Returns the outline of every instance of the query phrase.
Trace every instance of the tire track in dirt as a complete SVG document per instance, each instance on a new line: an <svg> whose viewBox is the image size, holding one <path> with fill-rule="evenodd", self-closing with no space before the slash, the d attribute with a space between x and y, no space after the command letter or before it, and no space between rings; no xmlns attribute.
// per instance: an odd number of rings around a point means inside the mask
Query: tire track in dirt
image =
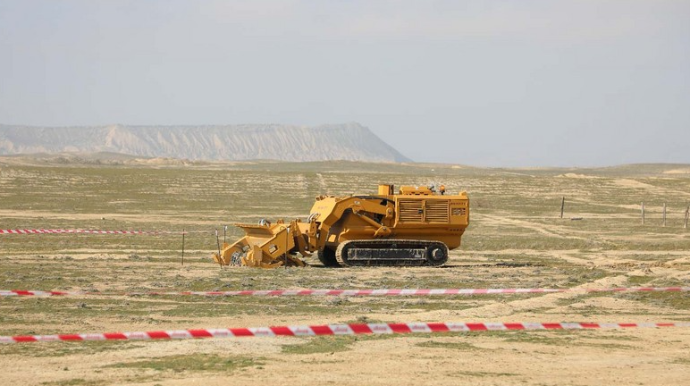
<svg viewBox="0 0 690 386"><path fill-rule="evenodd" d="M657 186L650 184L631 179L617 179L612 181L614 184L620 187L636 189L645 190L652 194L652 196L665 195L679 195L683 196L690 197L690 193L684 191L672 189L665 187Z"/></svg>
<svg viewBox="0 0 690 386"><path fill-rule="evenodd" d="M584 255L580 252L576 251L553 251L551 256L558 258L570 263L590 268L596 268L613 269L618 270L623 269L628 271L635 270L649 271L652 268L674 269L682 273L690 269L690 258L685 256L680 257L669 261L647 260L643 260L620 257L614 257L609 253L587 257L578 257L574 255Z"/></svg>
<svg viewBox="0 0 690 386"><path fill-rule="evenodd" d="M553 231L553 229L549 230L546 225L541 225L522 220L502 217L491 215L483 214L480 216L491 221L492 224L509 225L527 229L534 231L542 235L549 237L562 239L566 239L589 240L586 238L577 236L560 234Z"/></svg>
<svg viewBox="0 0 690 386"><path fill-rule="evenodd" d="M523 320L525 314L530 318L539 317L539 322L554 317L550 315L545 319L543 309L553 310L562 306L558 304L564 300L573 299L588 293L583 292L563 292L561 293L551 293L541 296L526 298L528 299L521 298L510 301L498 300L490 304L479 306L457 311L451 310L442 310L419 314L414 316L425 318L425 320L490 320L494 319L498 320L504 317L516 317L516 313L518 319ZM583 284L572 288L605 288L625 285L628 279L625 274L612 277L607 277L591 282ZM539 310L538 314L531 314L535 310Z"/></svg>

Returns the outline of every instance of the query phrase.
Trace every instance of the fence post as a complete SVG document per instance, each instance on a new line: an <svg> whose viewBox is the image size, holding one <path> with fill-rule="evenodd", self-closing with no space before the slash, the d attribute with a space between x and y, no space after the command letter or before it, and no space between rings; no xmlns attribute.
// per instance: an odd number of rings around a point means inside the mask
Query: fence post
<svg viewBox="0 0 690 386"><path fill-rule="evenodd" d="M663 205L663 227L666 227L666 220L667 206L665 202Z"/></svg>
<svg viewBox="0 0 690 386"><path fill-rule="evenodd" d="M684 225L684 229L687 229L688 225L688 221L690 217L690 206L689 204L686 208L685 214Z"/></svg>
<svg viewBox="0 0 690 386"><path fill-rule="evenodd" d="M182 267L184 265L184 261L185 243L185 230L183 227L182 232L182 245L181 262Z"/></svg>
<svg viewBox="0 0 690 386"><path fill-rule="evenodd" d="M646 224L645 223L645 209L644 202L642 202L641 205L641 213L642 225Z"/></svg>
<svg viewBox="0 0 690 386"><path fill-rule="evenodd" d="M563 196L562 198L560 214L560 218L562 219L564 214L564 207L565 201L565 197Z"/></svg>

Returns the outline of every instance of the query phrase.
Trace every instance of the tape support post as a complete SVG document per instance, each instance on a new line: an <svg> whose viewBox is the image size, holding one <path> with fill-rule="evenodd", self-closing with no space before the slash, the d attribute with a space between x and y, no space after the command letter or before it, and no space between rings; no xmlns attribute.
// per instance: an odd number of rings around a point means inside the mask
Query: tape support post
<svg viewBox="0 0 690 386"><path fill-rule="evenodd" d="M229 291L205 291L159 292L142 292L120 293L72 291L14 290L0 290L0 297L17 296L40 296L44 297L59 296L89 296L93 295L108 296L424 296L447 295L496 295L546 293L560 293L569 292L573 293L616 292L690 292L690 287L622 287L618 288L500 288L478 289L308 289L286 290L251 290Z"/></svg>
<svg viewBox="0 0 690 386"><path fill-rule="evenodd" d="M637 328L690 327L690 322L664 323L601 323L587 322L565 323L538 323L534 322L520 323L509 323L499 322L477 323L451 322L447 323L387 323L365 324L343 324L304 326L288 326L244 328L172 330L166 331L101 333L49 335L15 336L0 336L0 343L12 344L17 343L66 341L106 341L214 338L249 337L302 336L379 334L432 333L462 333L476 331L548 330L618 329Z"/></svg>

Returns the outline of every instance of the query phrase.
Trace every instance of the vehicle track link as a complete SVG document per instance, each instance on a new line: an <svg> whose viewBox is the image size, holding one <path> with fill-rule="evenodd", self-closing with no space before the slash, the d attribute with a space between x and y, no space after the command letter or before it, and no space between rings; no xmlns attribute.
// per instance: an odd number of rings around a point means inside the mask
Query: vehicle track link
<svg viewBox="0 0 690 386"><path fill-rule="evenodd" d="M448 248L444 243L437 241L394 239L383 239L381 240L352 240L341 243L335 253L336 260L342 267L351 266L441 266L448 261Z"/></svg>

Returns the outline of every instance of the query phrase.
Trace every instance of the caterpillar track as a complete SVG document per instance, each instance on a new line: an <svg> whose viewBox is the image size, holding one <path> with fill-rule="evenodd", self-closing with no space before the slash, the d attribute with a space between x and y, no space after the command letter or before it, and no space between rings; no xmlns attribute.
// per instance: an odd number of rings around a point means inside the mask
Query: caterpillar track
<svg viewBox="0 0 690 386"><path fill-rule="evenodd" d="M351 266L442 266L448 261L448 247L442 242L418 240L390 239L383 240L353 240L341 243L334 254L339 265L344 267Z"/></svg>

